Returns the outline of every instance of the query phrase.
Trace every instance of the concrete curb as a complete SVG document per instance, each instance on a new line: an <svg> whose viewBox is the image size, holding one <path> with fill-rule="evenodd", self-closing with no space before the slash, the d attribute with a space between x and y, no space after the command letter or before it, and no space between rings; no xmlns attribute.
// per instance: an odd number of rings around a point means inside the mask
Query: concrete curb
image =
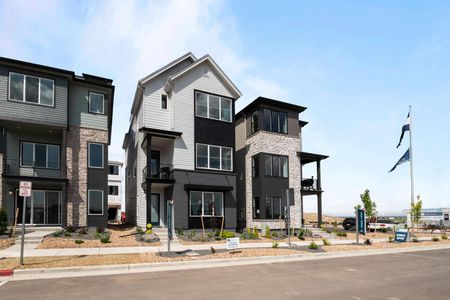
<svg viewBox="0 0 450 300"><path fill-rule="evenodd" d="M0 276L12 276L14 272L14 270L10 269L0 269Z"/></svg>
<svg viewBox="0 0 450 300"><path fill-rule="evenodd" d="M13 276L8 280L10 281L57 278L78 277L107 275L126 274L149 272L156 272L176 270L211 268L263 264L286 262L318 260L324 259L341 258L402 253L426 251L450 249L450 245L437 245L435 246L419 246L415 247L349 251L306 254L301 254L277 256L249 257L245 258L217 259L189 261L158 263L133 264L117 265L109 265L78 267L47 269L35 269L15 270Z"/></svg>

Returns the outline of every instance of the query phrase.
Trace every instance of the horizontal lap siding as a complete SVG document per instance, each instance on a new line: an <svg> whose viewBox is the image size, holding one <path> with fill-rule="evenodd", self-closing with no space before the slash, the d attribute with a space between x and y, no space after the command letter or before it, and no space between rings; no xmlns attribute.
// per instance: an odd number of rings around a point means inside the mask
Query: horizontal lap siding
<svg viewBox="0 0 450 300"><path fill-rule="evenodd" d="M61 127L67 126L67 98L68 84L66 79L61 77L57 77L45 74L30 72L13 68L8 68L4 66L0 66L0 119L19 121L40 124L46 124ZM54 80L54 99L55 107L49 107L41 105L30 104L26 102L8 101L9 77L9 72L14 72L22 74L40 77Z"/></svg>

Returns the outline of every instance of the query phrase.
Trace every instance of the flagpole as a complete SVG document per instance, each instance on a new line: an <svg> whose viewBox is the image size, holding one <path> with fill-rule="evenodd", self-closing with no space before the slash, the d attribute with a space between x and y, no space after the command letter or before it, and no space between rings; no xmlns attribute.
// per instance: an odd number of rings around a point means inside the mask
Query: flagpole
<svg viewBox="0 0 450 300"><path fill-rule="evenodd" d="M414 186L413 167L413 156L412 137L412 121L411 104L409 107L409 139L410 143L409 152L410 157L409 157L410 167L410 171L411 189L411 205L414 205Z"/></svg>

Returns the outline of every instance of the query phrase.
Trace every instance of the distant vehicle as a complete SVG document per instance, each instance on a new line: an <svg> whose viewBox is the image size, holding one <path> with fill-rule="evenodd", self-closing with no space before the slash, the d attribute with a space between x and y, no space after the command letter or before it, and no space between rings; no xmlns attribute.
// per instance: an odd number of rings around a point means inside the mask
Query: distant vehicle
<svg viewBox="0 0 450 300"><path fill-rule="evenodd" d="M394 228L394 224L393 220L385 219L378 219L377 222L373 223L369 223L369 225L368 227L371 232L373 232L377 230L384 229L389 230L393 230Z"/></svg>
<svg viewBox="0 0 450 300"><path fill-rule="evenodd" d="M342 225L343 223L343 227L345 230L356 229L356 219L352 217L350 218L346 218L344 219Z"/></svg>

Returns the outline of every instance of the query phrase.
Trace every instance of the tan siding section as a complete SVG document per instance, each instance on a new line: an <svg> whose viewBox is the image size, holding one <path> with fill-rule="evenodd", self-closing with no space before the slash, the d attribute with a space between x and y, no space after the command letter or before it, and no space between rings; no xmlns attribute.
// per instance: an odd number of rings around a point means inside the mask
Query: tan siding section
<svg viewBox="0 0 450 300"><path fill-rule="evenodd" d="M236 151L244 147L245 147L246 135L246 127L245 118L241 117L236 122L235 128L236 132L235 136L236 138Z"/></svg>

